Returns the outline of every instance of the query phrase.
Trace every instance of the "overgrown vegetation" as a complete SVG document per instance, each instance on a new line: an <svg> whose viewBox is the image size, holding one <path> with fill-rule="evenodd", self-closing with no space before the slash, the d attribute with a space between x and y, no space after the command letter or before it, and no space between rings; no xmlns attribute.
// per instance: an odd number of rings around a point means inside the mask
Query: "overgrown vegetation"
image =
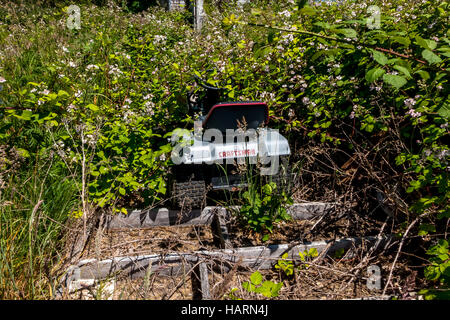
<svg viewBox="0 0 450 320"><path fill-rule="evenodd" d="M292 200L284 193L277 193L277 186L273 181L260 187L258 183L249 184L249 188L242 195L242 199L245 203L241 207L239 213L242 219L242 223L250 229L259 233L263 233L265 231L272 233L273 225L280 221L285 221L291 219L286 209L287 205L292 204ZM263 239L268 239L270 235L264 234Z"/></svg>
<svg viewBox="0 0 450 320"><path fill-rule="evenodd" d="M331 200L343 203L354 218L356 236L371 233L364 227L379 213L388 215L386 233L395 233L400 240L388 278L396 274L396 262L418 263L409 256L420 256L420 272L431 299L448 290L449 264L448 242L449 206L448 158L449 76L450 41L448 1L404 0L361 2L254 1L240 9L232 2L210 0L206 9L208 18L201 34L196 33L190 24L191 14L183 11L167 12L155 6L139 13L139 6L127 8L124 1L81 2L81 29L67 28L67 2L0 1L0 215L1 223L0 298L52 298L57 281L54 270L62 260L65 225L70 217L86 219L102 210L119 211L125 207L145 207L166 201L167 180L171 165L168 135L177 127L191 129L194 120L186 114L186 92L192 88L192 74L216 67L211 84L227 84L229 100L265 100L270 107L271 125L289 137L293 153L290 161L299 178L293 200ZM250 192L241 198L244 220L261 230L269 230L281 213L275 213L268 221L254 211L267 203L259 192ZM374 27L373 11L367 10L371 4L379 6L381 12L380 27ZM388 282L384 291L399 291Z"/></svg>

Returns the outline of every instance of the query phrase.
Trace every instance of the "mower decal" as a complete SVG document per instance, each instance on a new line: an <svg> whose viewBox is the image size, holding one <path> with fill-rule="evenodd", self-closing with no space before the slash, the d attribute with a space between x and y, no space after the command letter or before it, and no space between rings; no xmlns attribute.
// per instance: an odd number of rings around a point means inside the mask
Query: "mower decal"
<svg viewBox="0 0 450 320"><path fill-rule="evenodd" d="M243 150L239 150L229 151L219 152L219 157L222 158L232 157L241 156L252 156L256 155L256 150L254 149L247 149Z"/></svg>

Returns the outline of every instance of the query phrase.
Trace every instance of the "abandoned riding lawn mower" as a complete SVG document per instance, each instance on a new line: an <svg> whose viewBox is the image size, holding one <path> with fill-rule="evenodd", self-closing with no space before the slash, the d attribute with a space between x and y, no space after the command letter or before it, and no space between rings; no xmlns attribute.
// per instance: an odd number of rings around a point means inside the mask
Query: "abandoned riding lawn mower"
<svg viewBox="0 0 450 320"><path fill-rule="evenodd" d="M177 206L182 207L200 208L206 204L206 194L212 190L222 190L235 191L247 187L252 176L260 176L268 182L272 181L276 183L278 189L290 187L290 176L287 158L290 154L290 150L287 139L279 134L278 130L268 128L269 113L267 104L259 101L248 101L226 102L222 100L226 89L213 86L195 74L195 81L200 87L197 91L193 90L187 93L188 111L194 120L194 132L183 129L177 129L173 132L171 140L174 146L172 151L173 173L173 181L169 184L172 198Z"/></svg>

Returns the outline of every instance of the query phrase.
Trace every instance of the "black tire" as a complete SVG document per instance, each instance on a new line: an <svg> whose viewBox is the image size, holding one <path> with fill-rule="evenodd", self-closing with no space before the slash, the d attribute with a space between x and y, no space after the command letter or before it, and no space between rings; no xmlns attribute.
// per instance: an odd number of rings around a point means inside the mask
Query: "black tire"
<svg viewBox="0 0 450 320"><path fill-rule="evenodd" d="M193 208L200 208L204 205L206 197L206 186L205 181L198 181L176 182L174 183L173 192L175 203L179 208L184 208L188 207Z"/></svg>

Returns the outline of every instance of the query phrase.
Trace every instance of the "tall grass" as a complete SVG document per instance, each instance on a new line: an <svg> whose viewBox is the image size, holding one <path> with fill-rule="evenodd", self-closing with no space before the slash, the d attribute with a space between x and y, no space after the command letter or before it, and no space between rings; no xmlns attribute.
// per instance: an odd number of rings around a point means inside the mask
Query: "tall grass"
<svg viewBox="0 0 450 320"><path fill-rule="evenodd" d="M21 121L9 116L6 122L4 106L23 108L23 100L19 92L30 82L43 82L50 91L66 90L71 92L83 85L91 91L92 84L86 84L86 79L80 76L85 68L70 68L67 61L89 64L96 54L101 56L97 63L105 62L110 52L116 52L123 32L127 27L124 17L125 13L116 7L106 7L98 8L90 5L90 1L77 2L82 8L82 31L69 30L65 24L68 15L62 10L64 6L76 3L69 1L21 1L13 2L0 0L0 76L7 79L1 94L0 117L0 146L25 150L30 155L14 170L7 170L2 164L10 167L11 159L0 157L0 299L48 299L52 297L58 280L52 272L64 258L65 224L71 211L80 207L81 196L76 184L80 183L80 168L75 164L72 169L55 151L55 144L62 132L67 134L62 123L56 127L46 128L36 123ZM88 45L100 34L106 34L101 50ZM91 79L98 85L106 86L102 77Z"/></svg>
<svg viewBox="0 0 450 320"><path fill-rule="evenodd" d="M77 201L77 189L72 179L67 176L64 169L55 165L51 159L39 160L35 164L9 180L6 188L0 191L0 299L47 299L52 297L57 280L52 277L51 270L62 257L63 241L61 241L62 233L68 214Z"/></svg>

